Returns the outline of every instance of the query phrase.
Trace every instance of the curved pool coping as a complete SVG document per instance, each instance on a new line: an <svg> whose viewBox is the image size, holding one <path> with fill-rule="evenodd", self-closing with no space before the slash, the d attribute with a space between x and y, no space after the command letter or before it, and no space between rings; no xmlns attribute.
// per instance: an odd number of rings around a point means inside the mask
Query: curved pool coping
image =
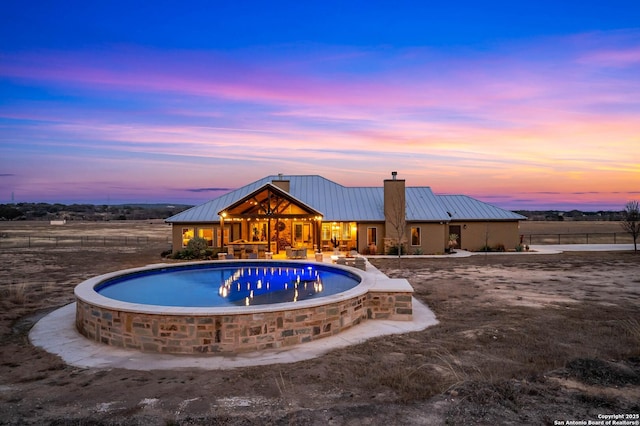
<svg viewBox="0 0 640 426"><path fill-rule="evenodd" d="M406 280L381 280L379 276L350 267L306 260L255 260L245 261L227 260L223 261L192 262L176 264L157 264L118 271L90 278L77 286L74 291L76 298L76 326L79 332L89 339L109 345L135 349L142 351L181 354L225 354L283 347L307 342L336 334L366 320L375 319L410 320L412 313L411 297L413 290ZM235 265L258 264L315 265L344 271L360 278L360 283L353 288L340 293L307 300L266 305L223 307L179 307L139 304L120 301L100 295L95 288L107 280L124 275L159 269L181 268L193 265L207 265L213 263ZM381 281L395 284L380 286Z"/></svg>
<svg viewBox="0 0 640 426"><path fill-rule="evenodd" d="M176 315L189 315L198 316L214 314L250 314L280 311L284 308L295 309L308 308L325 305L328 300L339 301L365 294L373 284L366 276L353 269L339 265L330 265L321 262L292 260L285 261L277 260L252 259L254 260L232 260L153 264L142 267L132 268L113 272L90 278L75 287L74 292L76 297L88 302L95 306L107 308L118 308L133 312L153 314ZM161 269L178 269L191 266L204 265L248 265L261 264L268 265L275 262L279 264L304 265L315 265L333 268L355 275L360 279L360 283L351 289L335 294L301 301L244 306L208 307L189 307L156 305L132 303L106 297L98 293L95 288L110 279L126 275L142 272Z"/></svg>

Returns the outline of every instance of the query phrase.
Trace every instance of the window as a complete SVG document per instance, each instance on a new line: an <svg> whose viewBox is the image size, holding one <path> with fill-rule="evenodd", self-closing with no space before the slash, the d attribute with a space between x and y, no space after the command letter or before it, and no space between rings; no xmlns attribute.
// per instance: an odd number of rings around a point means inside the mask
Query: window
<svg viewBox="0 0 640 426"><path fill-rule="evenodd" d="M414 246L421 246L421 231L420 227L412 227L411 230L411 245Z"/></svg>
<svg viewBox="0 0 640 426"><path fill-rule="evenodd" d="M324 240L330 240L332 237L332 224L330 223L323 223L322 226L321 232L322 234L321 239Z"/></svg>
<svg viewBox="0 0 640 426"><path fill-rule="evenodd" d="M186 247L190 239L194 238L194 228L182 228L182 247Z"/></svg>
<svg viewBox="0 0 640 426"><path fill-rule="evenodd" d="M351 238L351 224L346 222L344 222L340 225L342 225L342 239L345 240L350 240Z"/></svg>
<svg viewBox="0 0 640 426"><path fill-rule="evenodd" d="M207 246L212 247L213 245L213 229L209 228L210 229L198 229L198 237L205 239L207 242Z"/></svg>

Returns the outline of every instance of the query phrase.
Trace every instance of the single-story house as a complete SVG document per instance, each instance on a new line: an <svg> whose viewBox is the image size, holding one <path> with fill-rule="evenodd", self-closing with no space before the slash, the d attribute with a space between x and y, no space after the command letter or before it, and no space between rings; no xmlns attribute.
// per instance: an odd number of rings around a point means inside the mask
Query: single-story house
<svg viewBox="0 0 640 426"><path fill-rule="evenodd" d="M385 179L380 187L347 187L317 175L276 175L268 176L168 218L166 222L172 224L173 252L182 250L193 237L204 238L211 248L221 248L237 241L262 245L264 251L278 253L289 247L305 248L316 251L330 251L336 248L342 251L355 250L363 254L386 254L402 245L404 254L434 254L447 252L451 247L475 251L488 247L494 248L514 249L519 243L519 221L527 218L464 195L435 195L429 187L408 187L393 171L391 179Z"/></svg>

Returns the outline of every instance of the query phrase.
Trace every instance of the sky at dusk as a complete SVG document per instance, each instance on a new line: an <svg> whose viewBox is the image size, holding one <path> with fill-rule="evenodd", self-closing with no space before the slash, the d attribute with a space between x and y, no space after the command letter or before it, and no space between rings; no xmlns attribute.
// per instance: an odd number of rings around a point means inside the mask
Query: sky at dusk
<svg viewBox="0 0 640 426"><path fill-rule="evenodd" d="M430 186L436 194L465 194L507 209L622 210L627 201L640 199L640 3L636 1L532 1L434 2L322 1L224 2L4 1L0 15L0 202L125 203L200 203L270 174L318 174L346 186L380 186L393 170L411 186Z"/></svg>

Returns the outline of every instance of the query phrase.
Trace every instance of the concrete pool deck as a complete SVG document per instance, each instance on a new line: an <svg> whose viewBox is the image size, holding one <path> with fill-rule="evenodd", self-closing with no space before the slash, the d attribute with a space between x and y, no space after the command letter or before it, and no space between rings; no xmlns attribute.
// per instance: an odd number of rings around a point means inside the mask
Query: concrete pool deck
<svg viewBox="0 0 640 426"><path fill-rule="evenodd" d="M176 355L140 352L135 350L127 350L94 342L81 335L75 328L75 303L64 306L49 314L36 323L29 334L29 338L32 344L58 356L67 364L83 368L121 368L135 370L169 370L193 368L213 370L273 364L291 363L318 357L332 350L361 343L371 338L394 334L400 334L423 330L438 323L432 311L414 298L413 302L413 321L368 320L336 335L294 346L284 348L229 355L200 356L190 355Z"/></svg>

